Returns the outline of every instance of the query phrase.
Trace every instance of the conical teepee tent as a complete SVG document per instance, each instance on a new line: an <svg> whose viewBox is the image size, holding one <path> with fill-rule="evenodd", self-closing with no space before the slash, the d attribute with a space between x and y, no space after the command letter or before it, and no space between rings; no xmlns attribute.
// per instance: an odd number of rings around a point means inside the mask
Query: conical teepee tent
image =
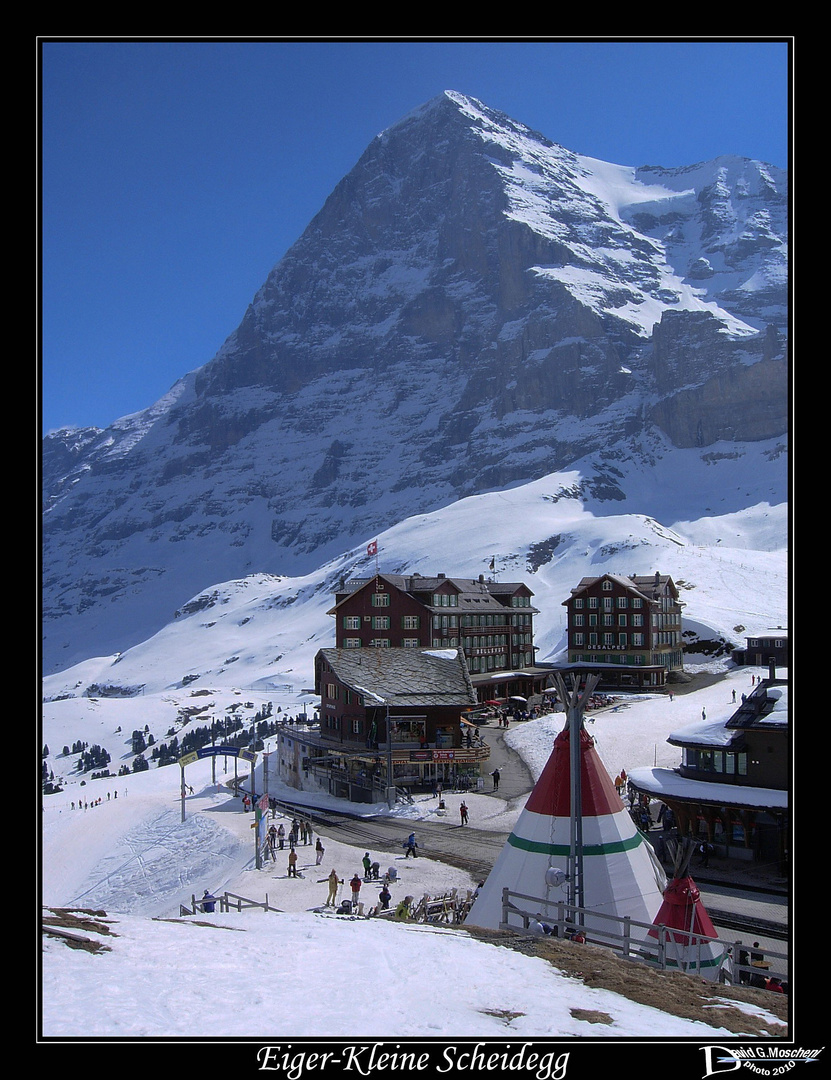
<svg viewBox="0 0 831 1080"><path fill-rule="evenodd" d="M700 896L699 890L689 873L689 864L692 852L692 843L687 841L676 850L674 858L674 876L664 892L663 902L654 921L656 927L649 931L650 937L659 938L661 932L658 928L665 927L666 955L666 966L697 974L704 978L717 979L724 960L725 949L716 941L703 940L718 936Z"/></svg>
<svg viewBox="0 0 831 1080"><path fill-rule="evenodd" d="M652 925L661 905L666 877L645 837L637 830L595 748L593 740L580 724L569 721L555 740L552 753L515 826L466 919L466 924L498 929L502 920L502 888L541 900L534 908L531 902L516 902L526 910L536 910L545 920L556 919L558 902L568 902L585 908L584 928L617 933L619 926L601 919L591 920L591 912L619 918L626 917ZM575 860L574 829L575 812L571 797L571 777L577 765L571 760L571 730L579 731L579 806L576 810L580 828L579 860ZM574 891L575 866L579 867L581 890ZM633 937L645 938L646 928L634 931ZM566 873L569 879L558 884Z"/></svg>

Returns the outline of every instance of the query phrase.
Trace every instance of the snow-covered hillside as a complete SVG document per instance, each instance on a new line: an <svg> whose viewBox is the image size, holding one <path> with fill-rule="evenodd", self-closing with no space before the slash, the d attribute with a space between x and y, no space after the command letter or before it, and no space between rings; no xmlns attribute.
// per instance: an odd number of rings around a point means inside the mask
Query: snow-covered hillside
<svg viewBox="0 0 831 1080"><path fill-rule="evenodd" d="M526 581L540 610L535 627L538 660L552 661L562 649L566 615L562 603L583 576L609 571L626 575L659 572L671 575L681 589L687 645L697 637L741 646L745 634L788 624L788 506L767 460L777 447L761 444L723 453L675 450L657 466L610 471L608 484L627 496L617 500L598 498L596 475L589 486L579 468L551 475L527 485L461 500L437 512L411 517L378 536L381 571L478 577L495 557L498 579ZM315 653L334 644L334 627L327 613L339 582L375 569L365 543L298 579L257 574L216 585L193 598L161 632L120 655L95 659L44 679L45 699L82 695L90 684L149 694L183 687L238 687L250 691L295 693L311 685ZM660 501L669 515L658 521L649 512ZM737 491L752 504L735 512Z"/></svg>
<svg viewBox="0 0 831 1080"><path fill-rule="evenodd" d="M788 431L787 176L752 160L729 157L680 169L628 168L581 157L478 101L449 91L377 136L259 289L238 326L211 360L185 374L153 407L117 420L103 430L50 432L43 444L43 656L49 674L94 655L131 648L160 630L190 597L215 583L259 573L309 575L360 541L414 515L571 469L619 512L649 515L664 525L783 501L784 470L773 449ZM664 480L677 467L673 447L693 448L710 468L673 489ZM730 456L758 461L752 488L734 485L724 464ZM636 500L628 486L638 471L650 498ZM681 509L677 494L704 494Z"/></svg>

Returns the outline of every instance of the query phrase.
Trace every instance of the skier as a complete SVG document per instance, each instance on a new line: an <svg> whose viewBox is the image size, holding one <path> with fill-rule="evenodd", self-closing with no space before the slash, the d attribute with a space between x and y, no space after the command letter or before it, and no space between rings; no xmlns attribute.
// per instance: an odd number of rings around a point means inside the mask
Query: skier
<svg viewBox="0 0 831 1080"><path fill-rule="evenodd" d="M366 852L362 860L362 864L364 869L364 879L368 882L371 878L371 860L368 852Z"/></svg>
<svg viewBox="0 0 831 1080"><path fill-rule="evenodd" d="M351 880L350 883L352 894L353 907L357 905L359 897L362 882L360 876L356 873Z"/></svg>

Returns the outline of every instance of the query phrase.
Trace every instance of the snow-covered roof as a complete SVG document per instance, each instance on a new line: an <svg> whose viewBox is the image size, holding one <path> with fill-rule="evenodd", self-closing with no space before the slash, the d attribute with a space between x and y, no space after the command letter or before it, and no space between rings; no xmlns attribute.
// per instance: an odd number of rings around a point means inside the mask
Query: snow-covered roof
<svg viewBox="0 0 831 1080"><path fill-rule="evenodd" d="M740 737L743 731L761 728L787 729L789 721L789 699L787 682L774 683L765 679L725 721L723 716L709 720L705 719L670 734L666 740L672 745L691 746L702 745L724 747Z"/></svg>
<svg viewBox="0 0 831 1080"><path fill-rule="evenodd" d="M674 770L662 768L644 768L632 768L628 777L636 788L657 798L674 797L719 805L778 811L788 809L789 795L786 790L756 787L720 782L696 780L684 777Z"/></svg>

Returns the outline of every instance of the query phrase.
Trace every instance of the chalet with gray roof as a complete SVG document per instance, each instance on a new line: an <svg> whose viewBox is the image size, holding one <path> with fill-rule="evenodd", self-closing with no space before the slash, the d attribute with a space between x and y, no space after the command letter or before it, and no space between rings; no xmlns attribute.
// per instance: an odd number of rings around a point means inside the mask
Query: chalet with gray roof
<svg viewBox="0 0 831 1080"><path fill-rule="evenodd" d="M421 649L416 648L320 649L315 659L315 692L321 696L319 736L306 740L310 746L307 771L315 773L334 795L375 802L388 786L410 789L430 787L437 778L447 782L463 777L472 783L489 754L487 746L471 746L462 731L462 716L477 704L477 696L469 675L463 649Z"/></svg>

